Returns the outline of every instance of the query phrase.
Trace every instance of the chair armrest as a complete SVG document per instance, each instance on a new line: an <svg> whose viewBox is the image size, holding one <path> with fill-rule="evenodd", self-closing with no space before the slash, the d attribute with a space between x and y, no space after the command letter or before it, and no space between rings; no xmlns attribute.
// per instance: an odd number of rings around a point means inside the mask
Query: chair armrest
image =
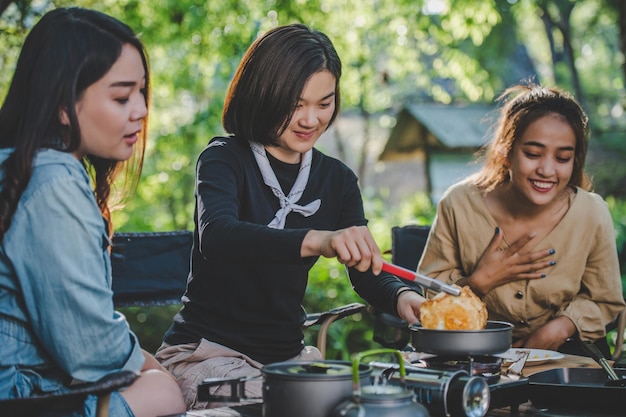
<svg viewBox="0 0 626 417"><path fill-rule="evenodd" d="M95 395L99 396L129 386L134 382L138 375L130 371L119 371L107 375L95 382L77 384L66 390L42 394L38 394L24 398L13 398L0 400L0 409L2 409L3 414L12 415L36 416L44 412L52 412L52 410L70 410L74 407L81 406L87 395Z"/></svg>
<svg viewBox="0 0 626 417"><path fill-rule="evenodd" d="M391 314L380 311L372 307L369 311L374 315L375 319L373 340L383 346L389 348L401 350L405 350L410 340L411 334L408 323L399 317Z"/></svg>
<svg viewBox="0 0 626 417"><path fill-rule="evenodd" d="M130 386L139 376L135 373L131 371L118 371L106 375L97 381L90 383L82 383L72 386L70 392L73 394L92 394L97 395L103 393L110 392Z"/></svg>
<svg viewBox="0 0 626 417"><path fill-rule="evenodd" d="M621 357L624 341L624 332L626 325L626 307L618 316L616 328L617 332L614 352L613 353L613 360L617 360Z"/></svg>
<svg viewBox="0 0 626 417"><path fill-rule="evenodd" d="M308 314L303 326L306 328L319 324L320 326L317 339L317 346L321 353L323 358L325 358L326 350L326 342L328 329L331 324L335 321L354 314L359 313L367 308L366 305L359 303L352 303L352 304L341 306L322 313L318 313Z"/></svg>
<svg viewBox="0 0 626 417"><path fill-rule="evenodd" d="M324 312L307 314L307 317L303 325L303 327L307 328L318 324L322 324L328 320L332 318L333 321L335 321L343 318L360 312L366 309L366 305L359 303L353 303L347 305L341 306Z"/></svg>

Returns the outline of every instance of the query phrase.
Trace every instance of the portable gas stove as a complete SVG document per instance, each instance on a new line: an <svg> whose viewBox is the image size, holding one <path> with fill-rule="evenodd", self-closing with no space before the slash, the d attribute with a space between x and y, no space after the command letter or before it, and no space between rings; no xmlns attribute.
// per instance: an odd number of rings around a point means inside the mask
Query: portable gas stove
<svg viewBox="0 0 626 417"><path fill-rule="evenodd" d="M406 375L404 385L415 392L417 400L425 406L433 416L470 417L482 417L491 409L507 407L515 408L519 405L528 401L527 391L528 378L502 371L503 359L497 356L481 356L453 357L411 353L405 360ZM376 369L382 370L382 375L390 384L401 384L397 364L377 363L369 363Z"/></svg>
<svg viewBox="0 0 626 417"><path fill-rule="evenodd" d="M477 376L483 378L488 385L490 393L489 409L500 408L509 406L514 407L528 400L527 391L528 378L521 376L522 363L518 373L517 374L502 372L504 359L502 357L489 355L459 357L437 356L425 357L418 362L417 367L421 364L427 368L445 371L458 370L466 371L470 375Z"/></svg>
<svg viewBox="0 0 626 417"><path fill-rule="evenodd" d="M488 384L492 384L500 380L503 361L501 357L484 355L482 356L467 356L463 357L453 356L436 356L426 357L420 361L427 368L445 371L465 370L470 375L479 376L484 378Z"/></svg>

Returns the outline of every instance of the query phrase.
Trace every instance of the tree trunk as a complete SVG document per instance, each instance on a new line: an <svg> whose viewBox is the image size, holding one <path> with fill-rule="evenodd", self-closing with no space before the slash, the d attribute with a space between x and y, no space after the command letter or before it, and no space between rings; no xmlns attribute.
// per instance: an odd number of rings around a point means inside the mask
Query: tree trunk
<svg viewBox="0 0 626 417"><path fill-rule="evenodd" d="M549 13L548 12L546 4L542 3L538 4L538 6L541 11L541 15L540 17L543 23L549 45L553 71L554 83L559 84L560 82L556 68L561 59L559 54L556 49L555 40L552 32L555 25Z"/></svg>
<svg viewBox="0 0 626 417"><path fill-rule="evenodd" d="M358 174L360 185L363 188L365 185L365 180L366 170L371 132L370 126L371 122L371 114L365 109L364 105L360 105L360 113L364 123L363 128L363 142L359 158L358 165Z"/></svg>
<svg viewBox="0 0 626 417"><path fill-rule="evenodd" d="M563 46L564 52L567 58L566 62L570 69L572 85L576 96L580 104L584 108L586 108L584 93L580 82L580 78L575 63L575 58L571 40L571 16L575 3L563 2L560 8L560 19L557 24L557 26L561 32L563 37Z"/></svg>
<svg viewBox="0 0 626 417"><path fill-rule="evenodd" d="M569 0L548 0L539 2L538 6L542 13L541 18L544 24L551 51L555 81L557 85L562 85L564 81L559 79L557 69L557 64L564 61L570 70L572 88L577 99L583 108L586 108L584 95L577 69L575 65L575 57L571 40L571 15L576 3ZM553 29L557 29L561 32L563 39L563 43L562 47L564 58L557 50L554 37L552 33ZM558 16L552 16L549 11L551 3L558 9Z"/></svg>
<svg viewBox="0 0 626 417"><path fill-rule="evenodd" d="M615 1L617 12L617 23L619 31L619 47L623 57L626 57L626 2L622 0ZM626 58L622 62L622 69L624 77L624 81L626 82Z"/></svg>

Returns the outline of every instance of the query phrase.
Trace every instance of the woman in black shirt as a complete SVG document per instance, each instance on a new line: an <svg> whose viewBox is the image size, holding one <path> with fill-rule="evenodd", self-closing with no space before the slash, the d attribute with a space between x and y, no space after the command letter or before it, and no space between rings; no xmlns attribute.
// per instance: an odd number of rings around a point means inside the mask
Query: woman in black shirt
<svg viewBox="0 0 626 417"><path fill-rule="evenodd" d="M303 345L302 325L306 314L301 306L307 284L308 272L319 256L334 257L347 266L354 289L371 304L384 311L397 313L408 322L416 322L422 298L391 275L381 274L382 259L380 251L368 229L356 176L345 164L318 151L314 146L319 137L332 124L339 110L339 81L342 65L331 42L324 34L299 24L276 27L258 39L245 54L227 94L222 123L229 136L213 138L201 154L197 162L195 225L190 278L181 309L167 333L156 357L178 378L189 408L203 408L196 400L196 387L206 377L235 377L257 375L262 364L293 359L322 359L318 349ZM248 396L261 396L261 382L246 386Z"/></svg>

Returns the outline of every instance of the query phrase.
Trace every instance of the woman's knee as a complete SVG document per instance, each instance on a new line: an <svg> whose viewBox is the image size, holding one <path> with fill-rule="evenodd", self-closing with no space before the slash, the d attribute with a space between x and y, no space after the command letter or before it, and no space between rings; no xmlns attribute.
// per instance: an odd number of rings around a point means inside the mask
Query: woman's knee
<svg viewBox="0 0 626 417"><path fill-rule="evenodd" d="M176 414L185 412L186 408L180 388L174 378L168 373L158 370L148 370L141 373L141 375L131 386L121 393L133 411L136 417L147 416Z"/></svg>

